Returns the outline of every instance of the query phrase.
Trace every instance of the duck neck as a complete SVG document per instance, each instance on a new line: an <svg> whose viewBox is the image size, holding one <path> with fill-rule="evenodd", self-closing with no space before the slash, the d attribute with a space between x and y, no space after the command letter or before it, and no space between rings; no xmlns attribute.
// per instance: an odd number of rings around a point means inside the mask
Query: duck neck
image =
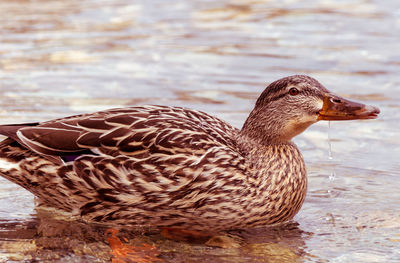
<svg viewBox="0 0 400 263"><path fill-rule="evenodd" d="M256 127L252 125L245 125L242 129L238 134L236 140L237 144L244 155L247 155L255 152L256 151L264 151L272 148L276 146L288 145L292 145L296 147L293 142L289 138L285 138L276 133L276 125L275 129L269 128L275 125L273 124L265 127Z"/></svg>
<svg viewBox="0 0 400 263"><path fill-rule="evenodd" d="M281 144L290 144L293 136L291 132L287 129L288 125L287 121L275 116L280 116L279 112L275 108L271 107L272 108L261 108L263 109L256 108L252 110L252 111L246 120L239 134L238 141L242 142L245 146L246 144L251 145L251 144L268 146L272 145Z"/></svg>
<svg viewBox="0 0 400 263"><path fill-rule="evenodd" d="M301 154L295 144L290 141L282 142L273 142L261 144L247 137L241 137L238 145L246 159L249 169L247 174L249 182L255 187L252 191L250 200L247 204L247 208L252 208L257 207L256 211L263 211L261 217L258 213L253 214L249 213L249 224L260 224L258 223L272 224L286 221L292 218L299 210L305 198L307 186L307 179L305 165ZM252 200L264 200L261 202Z"/></svg>
<svg viewBox="0 0 400 263"><path fill-rule="evenodd" d="M237 145L240 150L242 154L253 168L260 170L268 169L269 164L272 160L278 164L283 162L287 162L287 160L294 160L291 156L299 157L302 162L302 158L301 154L294 143L289 140L278 140L274 138L262 137L264 138L253 138L248 136L247 134L239 133L237 140Z"/></svg>

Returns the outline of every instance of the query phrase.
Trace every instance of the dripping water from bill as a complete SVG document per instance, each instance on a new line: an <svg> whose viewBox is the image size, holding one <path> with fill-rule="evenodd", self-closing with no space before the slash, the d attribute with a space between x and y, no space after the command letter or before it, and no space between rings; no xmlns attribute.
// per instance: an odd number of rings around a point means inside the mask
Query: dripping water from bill
<svg viewBox="0 0 400 263"><path fill-rule="evenodd" d="M329 160L333 160L332 148L331 137L331 123L332 122L328 121L328 158ZM329 179L331 181L335 180L336 174L334 168L333 169L330 174Z"/></svg>
<svg viewBox="0 0 400 263"><path fill-rule="evenodd" d="M331 137L330 132L331 134L331 123L332 122L328 121L328 158L329 160L333 160L332 152Z"/></svg>

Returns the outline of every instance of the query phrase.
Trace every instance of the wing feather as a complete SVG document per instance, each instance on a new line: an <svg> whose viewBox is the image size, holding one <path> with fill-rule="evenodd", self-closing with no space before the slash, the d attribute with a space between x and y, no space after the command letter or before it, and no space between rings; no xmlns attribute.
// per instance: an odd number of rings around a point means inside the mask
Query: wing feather
<svg viewBox="0 0 400 263"><path fill-rule="evenodd" d="M238 130L221 120L202 112L178 107L156 106L143 106L108 110L99 112L68 117L40 123L36 126L30 126L14 129L19 139L26 146L36 152L49 155L66 155L76 152L82 152L88 149L93 149L106 155L116 156L120 155L142 157L149 156L156 153L168 154L185 153L193 155L204 153L204 150L214 146L220 146L235 147L234 138Z"/></svg>
<svg viewBox="0 0 400 263"><path fill-rule="evenodd" d="M83 151L76 143L76 138L80 135L80 131L75 130L71 129L64 129L53 127L45 127L38 126L34 127L28 127L22 128L17 131L17 135L24 145L28 146L28 147L36 152L45 154L50 155L64 155L73 152Z"/></svg>
<svg viewBox="0 0 400 263"><path fill-rule="evenodd" d="M104 132L105 130L109 130L114 128L116 126L112 125L111 125L105 122L103 118L99 117L95 118L89 117L90 118L85 118L77 122L77 126L82 128L83 126L85 130L95 132Z"/></svg>

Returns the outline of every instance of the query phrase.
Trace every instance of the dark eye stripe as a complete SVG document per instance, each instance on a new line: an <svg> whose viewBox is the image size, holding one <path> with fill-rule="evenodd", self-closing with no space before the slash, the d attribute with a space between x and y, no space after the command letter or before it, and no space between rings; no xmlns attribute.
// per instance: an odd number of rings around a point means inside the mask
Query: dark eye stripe
<svg viewBox="0 0 400 263"><path fill-rule="evenodd" d="M264 100L260 100L260 97L259 99L256 104L256 105L263 104L267 104L274 101L278 100L290 94L285 89L285 92L276 92L276 94L268 94L269 96L273 95L274 96L269 98L265 97L262 99ZM323 94L320 93L312 89L306 88L298 91L300 92L295 96L297 96L300 94L307 96L317 97L323 99Z"/></svg>
<svg viewBox="0 0 400 263"><path fill-rule="evenodd" d="M286 91L285 93L281 93L279 94L278 92L278 94L271 98L264 98L261 102L260 98L257 102L256 105L263 104L267 104L273 101L275 101L281 99L281 98L286 96L287 95Z"/></svg>

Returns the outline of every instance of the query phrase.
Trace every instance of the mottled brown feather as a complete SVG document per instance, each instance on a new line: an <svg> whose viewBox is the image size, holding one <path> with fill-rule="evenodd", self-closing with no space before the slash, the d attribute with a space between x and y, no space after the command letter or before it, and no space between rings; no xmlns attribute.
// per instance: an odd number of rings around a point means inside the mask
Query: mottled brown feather
<svg viewBox="0 0 400 263"><path fill-rule="evenodd" d="M303 159L297 147L290 141L273 140L279 133L275 129L281 128L286 119L272 114L278 108L269 103L279 103L284 97L285 88L291 85L316 86L314 93L326 92L319 83L309 77L293 76L273 84L264 91L241 131L225 122L204 112L178 107L156 106L129 107L73 116L35 124L14 126L0 126L0 133L10 137L0 143L0 161L9 163L0 169L0 175L29 190L48 206L52 206L93 221L152 226L174 226L202 230L211 228L215 230L260 226L287 221L297 213L303 203L307 187L306 171ZM61 161L61 155L76 155L73 161ZM298 115L298 109L294 108L294 115ZM319 93L314 98L321 98Z"/></svg>

